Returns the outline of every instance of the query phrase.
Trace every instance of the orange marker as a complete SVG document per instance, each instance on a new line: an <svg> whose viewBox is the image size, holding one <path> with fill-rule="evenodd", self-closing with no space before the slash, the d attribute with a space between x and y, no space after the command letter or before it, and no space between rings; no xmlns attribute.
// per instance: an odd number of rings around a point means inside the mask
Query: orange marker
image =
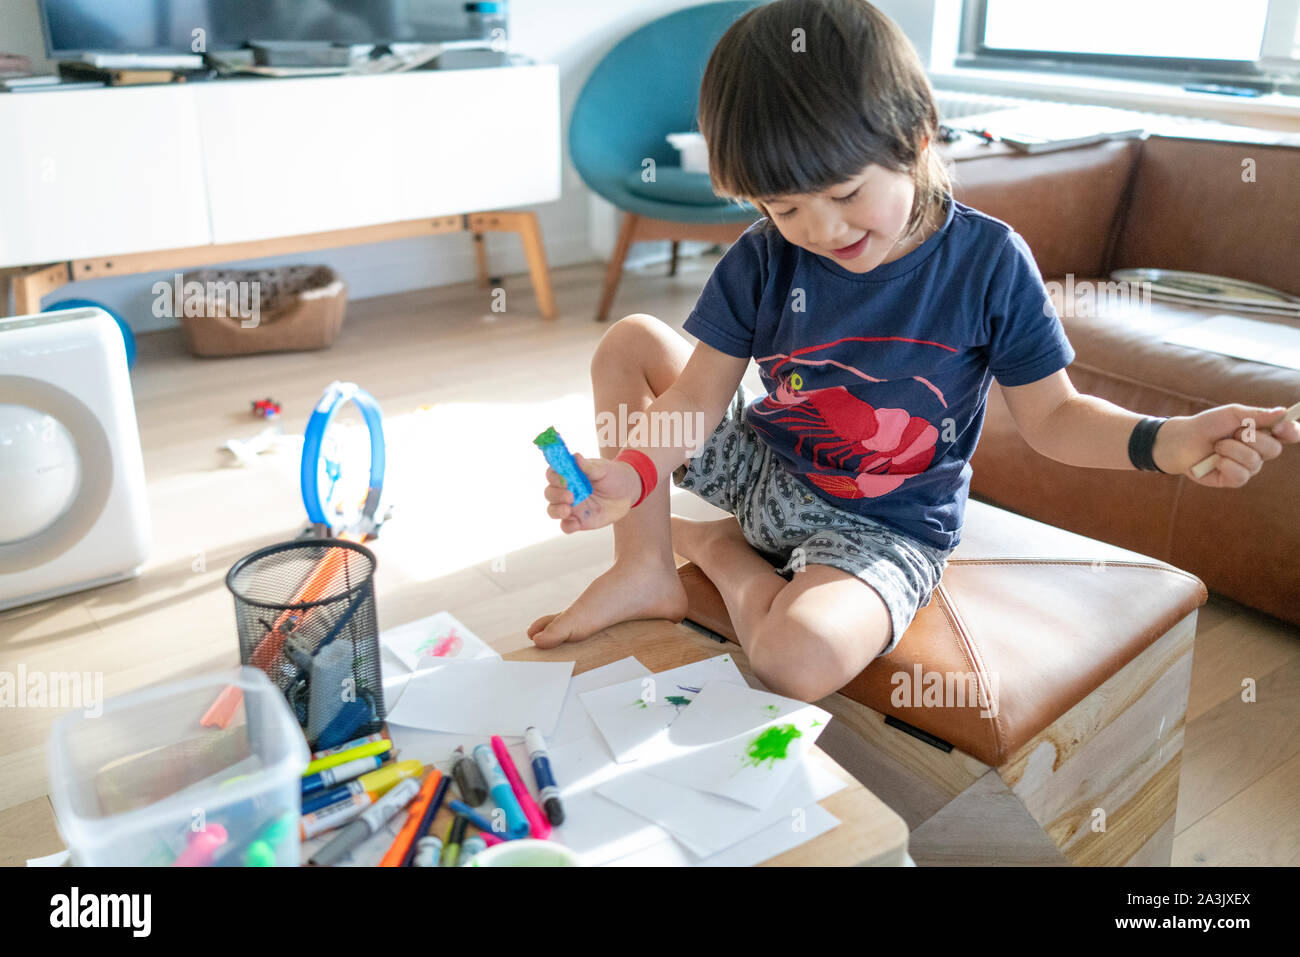
<svg viewBox="0 0 1300 957"><path fill-rule="evenodd" d="M442 778L442 772L436 769L427 775L416 798L410 806L406 822L380 862L379 867L400 867L424 821L425 812L429 809Z"/></svg>

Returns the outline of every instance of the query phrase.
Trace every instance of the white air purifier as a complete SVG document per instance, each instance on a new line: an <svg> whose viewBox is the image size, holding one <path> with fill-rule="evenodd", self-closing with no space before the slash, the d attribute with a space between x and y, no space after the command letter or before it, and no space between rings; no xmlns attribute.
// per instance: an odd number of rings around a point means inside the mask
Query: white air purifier
<svg viewBox="0 0 1300 957"><path fill-rule="evenodd" d="M122 335L113 319L101 309L87 308L0 319L0 610L123 579L137 574L148 554L151 537L142 456Z"/></svg>

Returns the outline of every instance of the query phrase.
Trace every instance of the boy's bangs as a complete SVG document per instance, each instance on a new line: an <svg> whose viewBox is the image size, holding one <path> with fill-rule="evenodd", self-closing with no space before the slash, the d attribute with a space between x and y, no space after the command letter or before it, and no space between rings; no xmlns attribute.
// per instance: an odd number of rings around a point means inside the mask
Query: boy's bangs
<svg viewBox="0 0 1300 957"><path fill-rule="evenodd" d="M738 198L763 200L785 195L819 192L857 177L868 164L875 163L894 169L901 168L881 137L872 135L860 113L823 100L822 110L809 112L806 97L792 98L787 90L742 90L724 110L726 130L709 146L711 171L715 188L722 194Z"/></svg>

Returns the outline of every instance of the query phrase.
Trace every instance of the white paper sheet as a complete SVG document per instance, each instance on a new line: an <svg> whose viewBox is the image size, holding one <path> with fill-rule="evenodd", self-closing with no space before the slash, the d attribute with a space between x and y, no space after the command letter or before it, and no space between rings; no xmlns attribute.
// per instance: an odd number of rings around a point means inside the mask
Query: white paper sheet
<svg viewBox="0 0 1300 957"><path fill-rule="evenodd" d="M547 738L548 749L553 749L572 742L588 738L599 739L599 732L579 698L584 693L648 676L652 673L634 657L629 656L613 663L573 676L554 731Z"/></svg>
<svg viewBox="0 0 1300 957"><path fill-rule="evenodd" d="M627 771L629 766L616 764L598 738L588 737L551 749L550 757L565 813L564 824L553 830L553 838L577 853L585 866L597 866L672 838L669 832L641 816L595 793L597 788Z"/></svg>
<svg viewBox="0 0 1300 957"><path fill-rule="evenodd" d="M617 761L623 763L641 759L661 752L667 739L667 731L685 711L704 685L718 680L747 688L743 676L728 653L710 659L581 694L580 699Z"/></svg>
<svg viewBox="0 0 1300 957"><path fill-rule="evenodd" d="M814 705L764 691L722 682L709 682L667 732L665 741L650 759L656 762L646 769L651 775L731 799L755 808L764 808L774 799L830 721L830 714Z"/></svg>
<svg viewBox="0 0 1300 957"><path fill-rule="evenodd" d="M517 662L494 659L450 661L438 667L415 672L388 716L389 722L428 730L471 735L497 734L518 736L529 726L535 726L546 736L554 730L572 673L574 662Z"/></svg>
<svg viewBox="0 0 1300 957"><path fill-rule="evenodd" d="M384 630L379 637L381 646L389 651L411 671L440 665L449 660L469 660L483 658L500 658L500 654L486 644L449 613L444 611L431 616Z"/></svg>
<svg viewBox="0 0 1300 957"><path fill-rule="evenodd" d="M1217 315L1170 333L1164 337L1164 342L1286 368L1300 370L1300 330L1295 323L1261 321L1228 315Z"/></svg>
<svg viewBox="0 0 1300 957"><path fill-rule="evenodd" d="M673 840L664 841L610 862L607 866L622 867L747 867L756 865L782 854L835 828L842 822L818 804L813 804L805 808L802 819L780 820L721 852L702 859L694 857L680 844Z"/></svg>
<svg viewBox="0 0 1300 957"><path fill-rule="evenodd" d="M778 821L792 821L796 812L843 788L844 782L816 763L805 760L796 767L780 794L763 810L749 808L728 799L706 793L637 771L628 771L599 786L597 793L665 828L697 857L706 858L722 851Z"/></svg>

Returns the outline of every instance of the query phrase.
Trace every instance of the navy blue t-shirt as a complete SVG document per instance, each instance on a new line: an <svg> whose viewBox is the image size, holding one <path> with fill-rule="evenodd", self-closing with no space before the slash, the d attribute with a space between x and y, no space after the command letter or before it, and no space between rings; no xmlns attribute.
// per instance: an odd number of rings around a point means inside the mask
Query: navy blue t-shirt
<svg viewBox="0 0 1300 957"><path fill-rule="evenodd" d="M971 473L969 462L981 431L992 378L1009 387L1035 382L1069 365L1075 357L1026 242L1009 225L948 198L945 224L914 251L861 275L788 242L764 219L747 230L718 263L683 329L726 355L755 359L768 395L749 403L745 418L789 470L826 501L891 526L923 542L946 549L959 543Z"/></svg>

